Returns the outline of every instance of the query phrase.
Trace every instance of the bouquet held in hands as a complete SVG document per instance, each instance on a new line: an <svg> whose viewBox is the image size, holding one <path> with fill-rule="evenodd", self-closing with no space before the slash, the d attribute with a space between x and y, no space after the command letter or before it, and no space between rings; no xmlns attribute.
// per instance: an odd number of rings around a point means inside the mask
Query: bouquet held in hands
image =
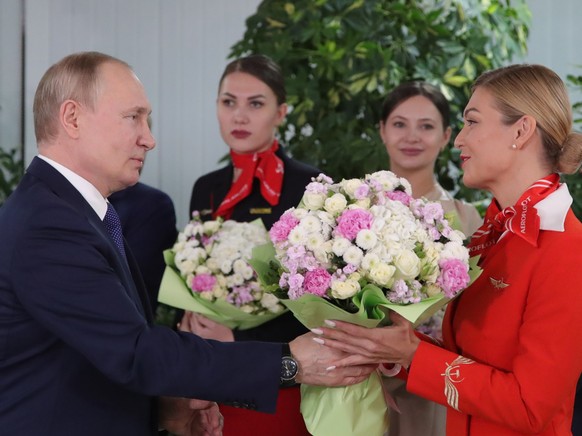
<svg viewBox="0 0 582 436"><path fill-rule="evenodd" d="M165 251L164 256L167 265L160 289L159 301L168 305L199 313L230 328L248 329L273 319L287 311L275 295L263 291L254 271L248 263L253 247L268 242L268 233L260 221L245 223L220 219L202 222L195 211L192 219L179 234L178 239L173 248Z"/></svg>
<svg viewBox="0 0 582 436"><path fill-rule="evenodd" d="M469 259L468 251L463 245L465 235L451 227L439 203L412 198L409 182L388 171L380 171L358 179L343 180L336 184L328 176L320 175L308 185L298 207L287 210L269 231L271 243L255 248L250 263L258 273L264 288L277 295L307 328L317 328L327 319L343 320L369 327L388 324L388 309L394 310L417 326L427 319L468 286L477 273L476 260ZM328 388L302 386L302 412L311 434L382 434L386 427L386 404L378 375L374 374L360 385L343 388ZM358 412L354 414L354 404L357 400ZM334 401L332 414L328 401Z"/></svg>

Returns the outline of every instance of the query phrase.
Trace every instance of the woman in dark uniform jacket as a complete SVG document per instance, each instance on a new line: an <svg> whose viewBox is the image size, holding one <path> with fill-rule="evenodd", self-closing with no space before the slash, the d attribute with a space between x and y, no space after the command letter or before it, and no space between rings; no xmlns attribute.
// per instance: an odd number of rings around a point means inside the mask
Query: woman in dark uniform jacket
<svg viewBox="0 0 582 436"><path fill-rule="evenodd" d="M260 217L268 230L288 208L297 206L303 195L305 187L315 177L321 172L317 169L300 162L289 157L283 149L279 148L275 153L283 161L284 173L279 203L273 206L268 203L260 193L260 179L254 178L252 192L235 206L230 219L241 222L250 222ZM232 184L234 166L230 164L225 167L202 176L196 181L192 193L189 212L198 211L202 214L202 219L212 219L212 215L222 202Z"/></svg>
<svg viewBox="0 0 582 436"><path fill-rule="evenodd" d="M231 164L199 178L194 185L190 205L190 212L198 211L204 221L220 217L246 223L260 218L268 230L287 209L299 205L306 185L319 174L319 170L291 158L283 150L275 138L276 129L284 119L286 112L284 80L279 66L266 56L253 55L230 62L220 79L217 112L222 137L230 149ZM299 410L300 398L298 385L281 390L279 397L276 415L269 415L251 411L220 406L225 420L224 435L308 435ZM256 328L245 330L233 330L191 312L186 312L180 323L180 330L190 331L206 338L227 341L255 340L276 342L289 341L308 331L289 312Z"/></svg>

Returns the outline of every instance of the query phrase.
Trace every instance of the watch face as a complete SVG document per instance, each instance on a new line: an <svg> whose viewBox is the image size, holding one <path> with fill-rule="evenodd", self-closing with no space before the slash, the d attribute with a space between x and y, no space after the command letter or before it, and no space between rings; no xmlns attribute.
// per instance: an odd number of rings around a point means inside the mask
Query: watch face
<svg viewBox="0 0 582 436"><path fill-rule="evenodd" d="M281 379L285 381L289 381L293 380L297 374L298 368L297 362L293 358L285 356L282 360Z"/></svg>

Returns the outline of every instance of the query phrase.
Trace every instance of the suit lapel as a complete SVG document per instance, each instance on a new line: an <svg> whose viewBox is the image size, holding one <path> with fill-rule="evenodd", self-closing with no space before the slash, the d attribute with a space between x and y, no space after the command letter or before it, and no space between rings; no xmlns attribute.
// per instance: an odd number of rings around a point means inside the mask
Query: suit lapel
<svg viewBox="0 0 582 436"><path fill-rule="evenodd" d="M146 307L149 307L147 300L143 300L142 295L146 294L139 270L132 255L131 259L134 266L131 268L122 256L109 235L103 223L94 210L75 187L61 174L49 164L36 156L28 167L27 171L47 184L53 192L54 192L81 214L84 215L89 223L95 230L109 245L113 254L109 260L113 268L119 277L126 291L138 310L150 321L152 317ZM129 251L127 245L124 240L126 251ZM138 286L143 286L143 290L138 290ZM134 281L134 275L140 278Z"/></svg>

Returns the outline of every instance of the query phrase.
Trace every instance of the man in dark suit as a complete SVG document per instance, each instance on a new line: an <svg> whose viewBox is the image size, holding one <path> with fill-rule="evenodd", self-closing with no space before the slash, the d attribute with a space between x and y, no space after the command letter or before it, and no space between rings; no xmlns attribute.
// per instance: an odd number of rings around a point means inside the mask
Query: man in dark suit
<svg viewBox="0 0 582 436"><path fill-rule="evenodd" d="M204 401L187 403L175 397L200 398L273 413L279 384L287 378L310 384L338 385L360 382L374 369L370 367L340 367L328 370L347 356L316 344L310 333L285 344L252 342L223 344L153 324L144 286L134 258L124 242L106 197L136 183L147 152L156 145L146 122L151 109L143 87L127 63L103 54L93 52L70 55L51 67L42 78L34 99L34 116L39 155L33 159L17 189L0 210L0 427L6 435L48 436L67 435L101 436L154 435L160 424L174 433L216 435L221 431L216 405Z"/></svg>
<svg viewBox="0 0 582 436"><path fill-rule="evenodd" d="M174 246L178 233L176 227L176 215L174 205L169 195L160 190L139 182L135 185L110 195L108 199L119 215L125 239L135 257L147 290L152 312L156 313L158 293L165 267L163 251Z"/></svg>

